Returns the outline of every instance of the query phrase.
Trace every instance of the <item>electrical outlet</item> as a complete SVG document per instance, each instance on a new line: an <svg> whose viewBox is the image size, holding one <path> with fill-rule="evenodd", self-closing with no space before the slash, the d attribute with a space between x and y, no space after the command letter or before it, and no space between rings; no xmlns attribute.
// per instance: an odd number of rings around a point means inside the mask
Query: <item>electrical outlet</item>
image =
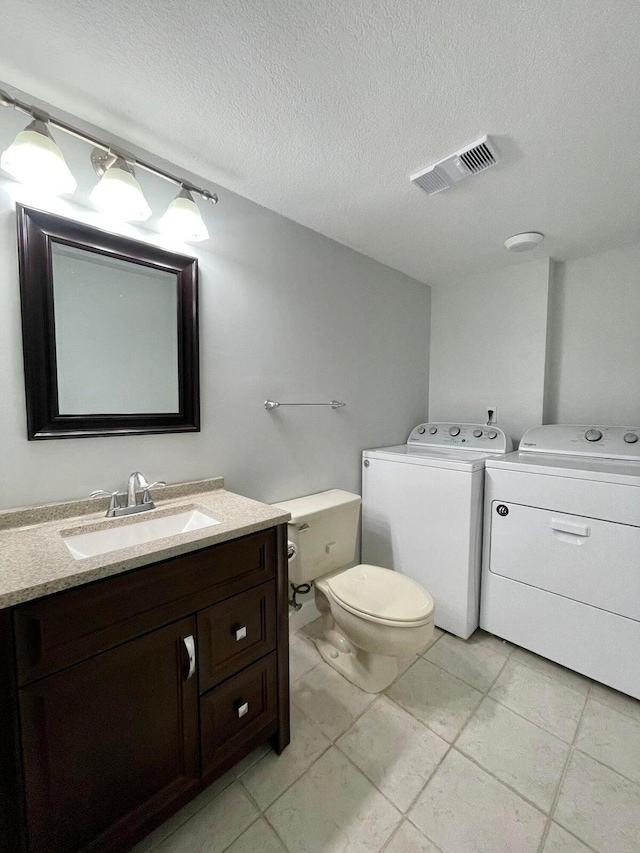
<svg viewBox="0 0 640 853"><path fill-rule="evenodd" d="M497 423L497 405L488 405L487 408L487 422L489 425Z"/></svg>

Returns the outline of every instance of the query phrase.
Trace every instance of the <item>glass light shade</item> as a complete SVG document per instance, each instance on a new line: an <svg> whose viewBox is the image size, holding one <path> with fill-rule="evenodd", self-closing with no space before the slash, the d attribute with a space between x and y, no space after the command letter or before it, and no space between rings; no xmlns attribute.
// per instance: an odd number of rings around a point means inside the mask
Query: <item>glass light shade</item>
<svg viewBox="0 0 640 853"><path fill-rule="evenodd" d="M34 120L22 131L18 133L14 141L3 153L0 159L0 167L17 181L24 184L53 195L60 195L66 193L73 193L77 186L77 182L66 163L62 152L51 136L46 123L40 120Z"/></svg>
<svg viewBox="0 0 640 853"><path fill-rule="evenodd" d="M126 221L143 221L149 218L152 212L130 167L124 160L118 158L106 171L99 182L90 194L90 198L94 205L104 214Z"/></svg>
<svg viewBox="0 0 640 853"><path fill-rule="evenodd" d="M160 230L168 236L186 242L198 242L209 238L209 233L202 218L201 214L190 192L183 188L176 197L169 205L159 224Z"/></svg>

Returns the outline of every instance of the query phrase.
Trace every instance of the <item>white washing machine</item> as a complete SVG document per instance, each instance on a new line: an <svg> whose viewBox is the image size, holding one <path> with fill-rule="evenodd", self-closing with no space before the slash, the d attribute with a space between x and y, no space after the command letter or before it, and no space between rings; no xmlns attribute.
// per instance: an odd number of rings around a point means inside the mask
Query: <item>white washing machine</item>
<svg viewBox="0 0 640 853"><path fill-rule="evenodd" d="M523 437L519 451L487 462L485 476L485 508L481 624L486 630L628 694L640 700L640 428L547 425L530 429Z"/></svg>
<svg viewBox="0 0 640 853"><path fill-rule="evenodd" d="M463 638L469 637L478 626L484 462L496 454L504 454L512 449L511 441L499 427L476 424L425 423L417 426L410 434L407 444L363 451L362 562L391 568L416 580L429 591L435 602L435 625Z"/></svg>

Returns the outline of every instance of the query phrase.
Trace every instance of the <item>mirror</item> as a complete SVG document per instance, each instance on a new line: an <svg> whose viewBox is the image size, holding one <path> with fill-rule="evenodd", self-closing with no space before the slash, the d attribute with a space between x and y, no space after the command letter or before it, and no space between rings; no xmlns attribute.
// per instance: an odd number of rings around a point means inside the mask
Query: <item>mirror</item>
<svg viewBox="0 0 640 853"><path fill-rule="evenodd" d="M199 430L199 414L197 308L197 260L49 214L18 206L18 225L28 439Z"/></svg>

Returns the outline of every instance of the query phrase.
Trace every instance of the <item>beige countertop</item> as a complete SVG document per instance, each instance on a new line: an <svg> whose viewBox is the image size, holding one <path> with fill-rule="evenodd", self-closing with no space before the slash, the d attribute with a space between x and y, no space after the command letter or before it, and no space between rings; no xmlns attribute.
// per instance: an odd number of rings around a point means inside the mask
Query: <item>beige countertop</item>
<svg viewBox="0 0 640 853"><path fill-rule="evenodd" d="M0 512L0 609L123 572L287 522L291 516L282 510L225 490L222 478L153 489L156 509L133 515L110 519L104 518L109 499L94 501L78 501ZM215 526L193 531L79 560L74 559L64 542L66 536L106 529L172 514L195 508L219 521Z"/></svg>

